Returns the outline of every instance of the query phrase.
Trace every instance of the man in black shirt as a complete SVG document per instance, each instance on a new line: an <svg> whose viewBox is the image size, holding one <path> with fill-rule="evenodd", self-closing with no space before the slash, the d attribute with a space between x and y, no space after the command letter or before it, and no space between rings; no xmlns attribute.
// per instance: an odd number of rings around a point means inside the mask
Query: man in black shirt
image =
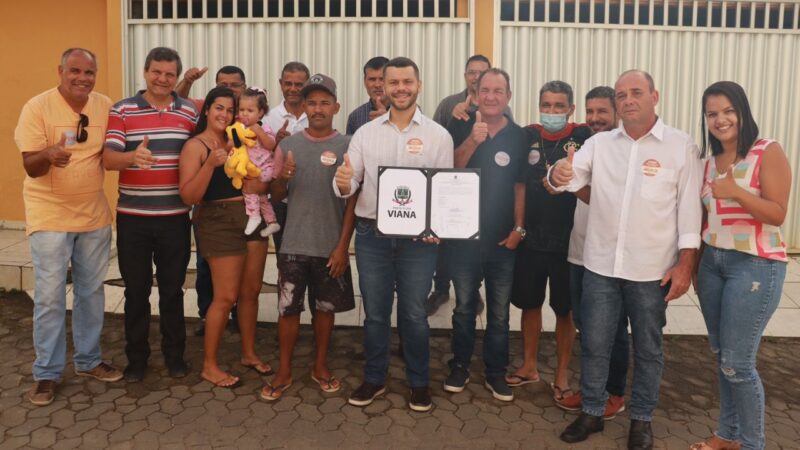
<svg viewBox="0 0 800 450"><path fill-rule="evenodd" d="M545 299L545 292L549 280L551 306L557 318L556 333L558 366L551 386L556 402L572 394L569 388L567 371L575 335L575 327L572 320L567 254L576 201L575 195L550 195L541 182L551 164L565 157L569 148L579 149L592 133L590 126L568 122L575 109L573 93L570 85L562 81L550 81L539 90L540 123L527 127L530 141L527 157L528 167L526 187L526 219L527 239L517 255L512 298L512 304L523 310L521 324L523 339L524 358L522 366L506 379L510 386L519 386L540 380L537 365L538 342L542 324L541 309Z"/></svg>
<svg viewBox="0 0 800 450"><path fill-rule="evenodd" d="M453 138L455 149L454 166L481 169L480 203L480 240L448 241L447 252L450 272L456 292L456 304L452 320L453 329L452 348L454 356L449 363L451 371L444 384L444 389L449 392L461 392L469 381L469 365L474 348L475 330L475 311L478 303L480 283L486 279L486 298L487 322L483 353L486 370L485 385L498 400L513 401L513 393L504 380L508 363L509 311L516 248L525 236L524 224L526 157L528 139L524 130L514 123L504 112L511 97L509 74L499 69L488 69L478 80L478 109L466 122L458 120L449 122L448 130Z"/></svg>

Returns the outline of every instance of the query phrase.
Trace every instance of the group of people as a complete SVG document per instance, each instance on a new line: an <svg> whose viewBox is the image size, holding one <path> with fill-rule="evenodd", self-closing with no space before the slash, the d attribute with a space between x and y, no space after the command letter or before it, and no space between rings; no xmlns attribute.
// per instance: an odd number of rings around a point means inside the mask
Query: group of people
<svg viewBox="0 0 800 450"><path fill-rule="evenodd" d="M222 66L205 99L187 99L191 87L208 68L183 69L179 54L160 46L148 53L143 71L147 89L116 103L93 91L98 68L94 53L78 47L64 51L58 69L60 85L33 98L24 106L15 135L26 173L23 191L35 276L33 386L27 395L35 406L51 403L66 363L65 284L71 266L74 299L72 316L75 374L100 380L136 382L145 378L149 359L150 299L155 265L160 316L161 348L170 377L186 376L183 287L194 228L198 259L199 330L204 337L203 379L225 389L242 381L216 363L221 337L233 311L241 334L241 365L271 378L259 392L263 400L277 401L292 384L291 360L307 295L312 312L316 354L310 376L325 393L337 392L343 385L327 367L327 353L337 313L355 308L348 248L355 232L355 256L364 310L364 379L348 398L351 405L365 406L384 393L389 361L392 311L397 298L397 324L410 392L407 406L414 411L431 410L428 315L448 301L451 282L456 299L452 315L452 357L443 390L460 393L470 381L477 316L483 304L479 289L485 284L486 331L483 339L484 385L498 401L513 401L513 388L540 382L537 353L547 286L556 324L558 367L550 385L558 407L581 412L560 436L568 444L585 440L623 409L630 350L628 326L633 338L633 375L628 446L634 449L653 448L651 421L657 402L663 366L663 334L667 305L694 285L705 318L720 383L719 430L695 449L764 448L764 391L754 364L760 338L779 301L788 256L779 228L785 218L791 182L790 166L778 142L760 137L743 88L732 82L715 82L704 92L702 151L688 134L667 125L655 114L660 95L650 74L634 69L621 74L613 87L599 86L585 94L586 124L572 122L576 99L570 84L556 79L541 86L538 101L540 122L523 128L515 123L509 104L512 93L510 76L480 55L471 56L464 67L465 90L444 99L430 119L416 105L422 86L417 65L410 58L371 58L362 69L368 100L348 115L346 136L332 128L339 109L336 81L297 62L286 63L279 77L283 101L270 109L264 89L248 86L241 68ZM480 169L480 238L472 240L405 239L376 234L378 166ZM100 344L104 305L103 282L109 259L112 215L103 191L104 170L119 171L119 197L116 214L118 261L125 288L126 367L123 372L101 360ZM270 234L277 252L279 366L276 372L255 350L256 320ZM225 165L239 140L226 131L236 122L254 141L249 153L261 172L234 186ZM509 372L509 305L522 309L523 364ZM570 389L568 369L577 328L580 332L580 391Z"/></svg>

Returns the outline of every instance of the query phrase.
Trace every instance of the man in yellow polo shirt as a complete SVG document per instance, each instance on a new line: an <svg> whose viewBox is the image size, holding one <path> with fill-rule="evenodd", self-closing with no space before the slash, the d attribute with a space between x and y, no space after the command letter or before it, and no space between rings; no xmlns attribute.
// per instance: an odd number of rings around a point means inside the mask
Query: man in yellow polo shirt
<svg viewBox="0 0 800 450"><path fill-rule="evenodd" d="M26 217L26 231L29 237L35 276L33 325L36 356L32 371L35 382L28 395L32 404L42 406L52 403L57 385L66 364L66 284L71 261L74 298L72 320L75 371L77 375L91 377L108 382L121 380L123 373L101 360L100 337L103 325L105 297L103 283L109 260L111 232L111 213L103 191L102 151L111 101L104 95L93 92L97 70L96 58L92 52L78 47L64 51L58 70L61 84L32 98L23 107L15 133L15 140L22 154L26 176L23 189Z"/></svg>

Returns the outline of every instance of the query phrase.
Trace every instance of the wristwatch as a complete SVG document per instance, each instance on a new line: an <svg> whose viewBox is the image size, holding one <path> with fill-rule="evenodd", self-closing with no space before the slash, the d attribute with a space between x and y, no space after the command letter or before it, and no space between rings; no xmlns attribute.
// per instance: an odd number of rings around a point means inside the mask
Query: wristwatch
<svg viewBox="0 0 800 450"><path fill-rule="evenodd" d="M525 228L520 226L517 226L512 230L515 231L520 235L522 239L525 239L527 233Z"/></svg>

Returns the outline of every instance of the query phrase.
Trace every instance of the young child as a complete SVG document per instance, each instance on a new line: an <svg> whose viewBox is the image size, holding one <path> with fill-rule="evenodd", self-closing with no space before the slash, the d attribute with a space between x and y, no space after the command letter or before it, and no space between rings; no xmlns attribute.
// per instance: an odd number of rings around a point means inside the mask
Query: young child
<svg viewBox="0 0 800 450"><path fill-rule="evenodd" d="M260 119L268 113L268 104L265 90L255 87L250 87L241 95L239 100L238 121L256 133L258 143L254 146L247 149L250 161L262 170L259 179L263 182L271 182L273 175L273 152L276 146L273 130L265 123L261 125ZM263 217L268 226L260 232L262 237L266 237L280 230L280 226L277 222L275 214L266 194L261 195L244 193L247 214L249 218L245 230L246 235L253 233L261 223Z"/></svg>

